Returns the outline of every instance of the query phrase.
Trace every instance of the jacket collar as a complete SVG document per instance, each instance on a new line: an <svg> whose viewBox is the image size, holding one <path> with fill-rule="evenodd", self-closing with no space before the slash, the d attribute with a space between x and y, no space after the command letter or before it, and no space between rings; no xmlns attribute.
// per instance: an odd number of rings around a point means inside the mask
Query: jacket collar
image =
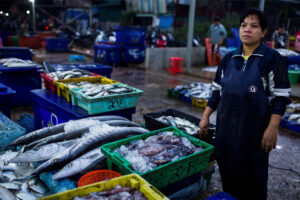
<svg viewBox="0 0 300 200"><path fill-rule="evenodd" d="M265 53L266 47L264 43L265 42L261 42L261 43L255 50L251 55L253 55L263 57ZM239 48L233 52L233 54L231 58L238 57L242 57L242 46L243 48L242 43Z"/></svg>

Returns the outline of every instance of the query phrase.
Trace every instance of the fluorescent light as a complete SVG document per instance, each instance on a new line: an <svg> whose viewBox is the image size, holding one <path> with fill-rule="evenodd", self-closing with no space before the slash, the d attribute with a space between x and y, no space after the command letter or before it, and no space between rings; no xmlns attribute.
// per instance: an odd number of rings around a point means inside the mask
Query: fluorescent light
<svg viewBox="0 0 300 200"><path fill-rule="evenodd" d="M30 12L28 9L26 12L29 16Z"/></svg>
<svg viewBox="0 0 300 200"><path fill-rule="evenodd" d="M3 11L0 11L1 16L3 13Z"/></svg>
<svg viewBox="0 0 300 200"><path fill-rule="evenodd" d="M5 13L6 16L9 16L9 13Z"/></svg>
<svg viewBox="0 0 300 200"><path fill-rule="evenodd" d="M35 0L28 0L33 3L34 3Z"/></svg>

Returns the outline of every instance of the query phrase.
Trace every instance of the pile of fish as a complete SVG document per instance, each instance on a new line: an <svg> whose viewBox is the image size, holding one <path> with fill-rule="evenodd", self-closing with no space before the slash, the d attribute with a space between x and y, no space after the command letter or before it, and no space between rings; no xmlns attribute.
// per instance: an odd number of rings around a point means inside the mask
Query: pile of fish
<svg viewBox="0 0 300 200"><path fill-rule="evenodd" d="M125 86L118 84L110 84L102 85L104 84L101 84L94 86L81 89L82 90L79 90L80 93L89 97L95 98L107 96L118 94L128 93L133 92L133 90Z"/></svg>
<svg viewBox="0 0 300 200"><path fill-rule="evenodd" d="M72 121L51 127L42 128L21 137L12 142L11 145L16 146L23 145L19 152L7 152L0 157L1 176L0 182L8 189L12 189L15 194L20 199L34 199L39 197L32 187L36 189L37 184L42 187L39 181L35 180L41 172L48 171L59 170L51 179L59 179L69 177L80 173L84 173L91 169L105 164L105 157L100 150L100 146L105 143L148 132L148 130L142 128L137 124L119 116L98 116ZM36 196L35 198L23 197L26 195ZM11 183L19 185L8 185L3 183ZM10 170L12 168L15 170Z"/></svg>
<svg viewBox="0 0 300 200"><path fill-rule="evenodd" d="M71 69L73 70L63 71L57 71L49 73L48 75L52 77L55 81L58 80L73 78L77 78L93 76L93 75L89 74L91 73L85 70L77 69Z"/></svg>
<svg viewBox="0 0 300 200"><path fill-rule="evenodd" d="M170 126L176 127L177 128L191 135L197 135L200 129L198 125L196 125L189 121L188 120L177 117L169 116L162 116L155 119L159 121L160 121Z"/></svg>
<svg viewBox="0 0 300 200"><path fill-rule="evenodd" d="M137 190L133 189L129 187L122 187L119 185L117 185L114 189L107 191L95 192L91 193L87 196L78 196L72 199L75 200L111 200L116 199L116 200L120 199L133 200L147 200L143 193Z"/></svg>
<svg viewBox="0 0 300 200"><path fill-rule="evenodd" d="M186 137L177 136L172 132L168 131L164 131L156 135L151 136L143 140L138 140L133 142L128 145L122 145L114 151L122 156L131 163L135 172L144 173L153 169L159 166L176 160L186 156L203 150L203 148L194 146Z"/></svg>
<svg viewBox="0 0 300 200"><path fill-rule="evenodd" d="M288 120L288 121L293 122L297 125L300 125L300 103L292 103L288 105L287 104L286 112L284 116L283 117L283 118Z"/></svg>
<svg viewBox="0 0 300 200"><path fill-rule="evenodd" d="M292 50L280 48L278 49L274 49L276 50L283 56L288 56L286 57L291 56L299 56L299 53L296 52Z"/></svg>
<svg viewBox="0 0 300 200"><path fill-rule="evenodd" d="M68 85L69 88L90 88L96 86L97 84L85 81L80 81L82 82L78 82L66 83L64 84Z"/></svg>
<svg viewBox="0 0 300 200"><path fill-rule="evenodd" d="M179 85L174 88L174 91L178 92L182 92L187 97L192 97L198 99L204 99L208 100L210 97L212 93L212 91L211 84L209 83L195 82L197 83L192 83L189 85Z"/></svg>
<svg viewBox="0 0 300 200"><path fill-rule="evenodd" d="M38 65L30 60L24 60L17 58L2 58L4 59L0 59L0 65L1 63L3 67L34 67Z"/></svg>

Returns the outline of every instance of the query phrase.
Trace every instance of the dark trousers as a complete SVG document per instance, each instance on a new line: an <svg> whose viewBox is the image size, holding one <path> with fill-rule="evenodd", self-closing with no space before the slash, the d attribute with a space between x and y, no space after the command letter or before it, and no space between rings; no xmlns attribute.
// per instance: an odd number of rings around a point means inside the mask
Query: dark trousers
<svg viewBox="0 0 300 200"><path fill-rule="evenodd" d="M230 173L226 172L228 171L223 167L219 165L219 169L221 177L223 189L223 191L228 193L232 195L240 200L266 200L267 198L267 189L268 171L268 167L265 166L265 163L258 163L260 162L253 164L252 167L249 167L248 174L241 176L237 176L233 175L234 173L235 172Z"/></svg>

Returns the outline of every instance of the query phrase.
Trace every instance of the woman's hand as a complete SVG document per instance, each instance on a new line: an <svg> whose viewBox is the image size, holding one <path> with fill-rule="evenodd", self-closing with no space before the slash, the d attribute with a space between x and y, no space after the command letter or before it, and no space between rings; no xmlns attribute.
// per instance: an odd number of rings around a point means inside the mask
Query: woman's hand
<svg viewBox="0 0 300 200"><path fill-rule="evenodd" d="M204 116L203 116L199 124L200 129L199 133L200 137L201 138L206 135L207 135L208 131L209 123L209 118Z"/></svg>
<svg viewBox="0 0 300 200"><path fill-rule="evenodd" d="M278 133L278 128L274 126L268 126L264 133L263 138L261 143L261 147L265 152L269 152L273 149L276 148Z"/></svg>

